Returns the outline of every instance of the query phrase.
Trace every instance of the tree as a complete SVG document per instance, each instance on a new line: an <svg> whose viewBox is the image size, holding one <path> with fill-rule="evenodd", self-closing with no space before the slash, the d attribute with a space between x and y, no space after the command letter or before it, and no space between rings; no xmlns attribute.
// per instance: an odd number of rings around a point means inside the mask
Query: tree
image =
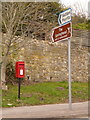
<svg viewBox="0 0 90 120"><path fill-rule="evenodd" d="M54 26L58 25L57 22L57 17L55 15L56 12L58 12L62 11L60 4L53 2L45 3L41 2L37 3L27 2L26 3L20 2L2 2L2 37L2 51L3 55L2 60L3 61L2 66L2 73L1 77L2 81L2 84L5 84L5 75L7 60L9 55L22 48L29 41L25 41L25 39L27 36L38 39L44 39L45 41L45 36Z"/></svg>
<svg viewBox="0 0 90 120"><path fill-rule="evenodd" d="M80 1L75 4L74 5L74 11L72 19L73 17L73 24L84 23L88 22L87 21L86 13L85 13L81 3Z"/></svg>
<svg viewBox="0 0 90 120"><path fill-rule="evenodd" d="M7 60L9 55L23 47L25 43L24 39L25 37L25 33L28 29L28 26L25 31L23 27L24 23L24 22L26 18L27 14L30 14L30 10L29 10L31 3L21 3L5 2L3 3L2 4L2 34L3 32L2 37L2 49L3 47L2 52L3 53L2 60L2 64L1 75L2 85L5 84L5 75Z"/></svg>

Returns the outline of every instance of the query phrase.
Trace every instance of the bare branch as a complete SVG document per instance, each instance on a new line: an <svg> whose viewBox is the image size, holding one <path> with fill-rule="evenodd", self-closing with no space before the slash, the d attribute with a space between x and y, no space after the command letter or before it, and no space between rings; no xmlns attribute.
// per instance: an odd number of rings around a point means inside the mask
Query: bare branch
<svg viewBox="0 0 90 120"><path fill-rule="evenodd" d="M5 21L3 17L2 21L5 27L6 31L8 31L8 29Z"/></svg>
<svg viewBox="0 0 90 120"><path fill-rule="evenodd" d="M8 55L12 54L16 51L20 50L21 48L25 46L25 44L22 45L15 49L11 52L9 51Z"/></svg>

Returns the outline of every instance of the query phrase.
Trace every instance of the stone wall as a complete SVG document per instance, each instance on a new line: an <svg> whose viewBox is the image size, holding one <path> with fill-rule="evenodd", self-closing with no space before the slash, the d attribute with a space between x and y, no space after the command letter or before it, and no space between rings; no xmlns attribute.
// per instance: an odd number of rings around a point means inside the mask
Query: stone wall
<svg viewBox="0 0 90 120"><path fill-rule="evenodd" d="M67 81L68 79L68 41L66 41L54 43L46 41L42 41L34 40L30 39L30 44L29 46L25 48L24 54L24 58L26 62L26 76L28 75L30 76L30 80L35 81ZM71 63L72 77L72 81L88 81L88 48L86 46L82 46L79 44L77 43L80 43L75 40L77 40L76 37L73 37L71 40Z"/></svg>

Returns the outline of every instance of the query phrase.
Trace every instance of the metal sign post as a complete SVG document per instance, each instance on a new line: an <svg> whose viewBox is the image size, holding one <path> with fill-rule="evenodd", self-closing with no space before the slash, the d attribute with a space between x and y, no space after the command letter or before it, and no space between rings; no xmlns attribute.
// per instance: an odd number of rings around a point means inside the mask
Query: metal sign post
<svg viewBox="0 0 90 120"><path fill-rule="evenodd" d="M68 80L69 86L69 109L72 110L72 99L71 86L71 53L70 49L71 43L70 39L68 39L68 65L69 77L69 82Z"/></svg>
<svg viewBox="0 0 90 120"><path fill-rule="evenodd" d="M57 27L53 29L52 34L52 41L55 42L59 41L68 40L68 74L69 80L68 80L69 94L69 109L72 110L72 99L71 84L71 56L70 49L71 43L70 39L72 35L72 30L71 15L71 8L68 9L60 13L58 18L58 22L60 26Z"/></svg>

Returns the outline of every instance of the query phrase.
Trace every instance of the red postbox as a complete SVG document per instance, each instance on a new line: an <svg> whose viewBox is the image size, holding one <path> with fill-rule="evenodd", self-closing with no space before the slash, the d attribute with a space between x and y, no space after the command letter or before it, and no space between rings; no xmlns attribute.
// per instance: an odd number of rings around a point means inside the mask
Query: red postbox
<svg viewBox="0 0 90 120"><path fill-rule="evenodd" d="M19 78L24 78L25 74L25 65L24 61L20 61L16 62L16 77Z"/></svg>

